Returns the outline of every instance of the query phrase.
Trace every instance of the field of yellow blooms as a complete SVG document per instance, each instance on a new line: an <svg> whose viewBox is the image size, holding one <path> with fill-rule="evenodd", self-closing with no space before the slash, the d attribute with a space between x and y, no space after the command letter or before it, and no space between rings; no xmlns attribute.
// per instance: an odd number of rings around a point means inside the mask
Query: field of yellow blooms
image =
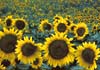
<svg viewBox="0 0 100 70"><path fill-rule="evenodd" d="M100 0L0 0L0 70L100 70Z"/></svg>

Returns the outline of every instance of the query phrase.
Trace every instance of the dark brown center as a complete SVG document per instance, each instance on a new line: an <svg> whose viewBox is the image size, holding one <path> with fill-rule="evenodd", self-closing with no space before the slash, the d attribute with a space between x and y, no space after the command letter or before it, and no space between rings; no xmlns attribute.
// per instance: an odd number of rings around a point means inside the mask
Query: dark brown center
<svg viewBox="0 0 100 70"><path fill-rule="evenodd" d="M45 26L43 27L45 31L46 30L50 30L51 29L51 25L47 23L43 25Z"/></svg>
<svg viewBox="0 0 100 70"><path fill-rule="evenodd" d="M27 43L23 45L21 50L23 55L28 57L29 56L33 55L36 51L37 50L37 46L35 46L30 43Z"/></svg>
<svg viewBox="0 0 100 70"><path fill-rule="evenodd" d="M65 32L66 30L66 25L62 23L61 23L57 26L57 30L60 32Z"/></svg>
<svg viewBox="0 0 100 70"><path fill-rule="evenodd" d="M16 65L17 64L21 63L19 62L21 61L17 59L19 58L15 58Z"/></svg>
<svg viewBox="0 0 100 70"><path fill-rule="evenodd" d="M83 50L82 55L82 57L87 63L92 64L93 64L94 58L95 58L95 54L93 50L89 48L85 48L87 49Z"/></svg>
<svg viewBox="0 0 100 70"><path fill-rule="evenodd" d="M69 25L71 25L70 21L67 20L67 25L71 26Z"/></svg>
<svg viewBox="0 0 100 70"><path fill-rule="evenodd" d="M78 36L83 36L85 32L85 29L81 27L82 28L78 28L77 31Z"/></svg>
<svg viewBox="0 0 100 70"><path fill-rule="evenodd" d="M52 58L57 59L61 59L65 57L66 55L67 57L68 51L69 53L68 46L65 41L61 40L56 40L54 41L50 44L48 50L49 48L49 54Z"/></svg>
<svg viewBox="0 0 100 70"><path fill-rule="evenodd" d="M15 24L16 24L16 27L20 30L24 29L25 25L25 22L21 20L17 20Z"/></svg>
<svg viewBox="0 0 100 70"><path fill-rule="evenodd" d="M11 64L9 60L4 59L1 63L1 65L5 66L6 67L10 66L10 64Z"/></svg>
<svg viewBox="0 0 100 70"><path fill-rule="evenodd" d="M11 19L7 19L6 21L6 25L9 26L11 26L12 20Z"/></svg>
<svg viewBox="0 0 100 70"><path fill-rule="evenodd" d="M94 26L93 29L96 29L98 27Z"/></svg>
<svg viewBox="0 0 100 70"><path fill-rule="evenodd" d="M71 30L75 30L73 29L77 26L73 26L72 25Z"/></svg>
<svg viewBox="0 0 100 70"><path fill-rule="evenodd" d="M67 18L70 19L69 15Z"/></svg>
<svg viewBox="0 0 100 70"><path fill-rule="evenodd" d="M62 66L64 67L62 67L56 66L58 67L53 67L52 70L67 70L66 67Z"/></svg>
<svg viewBox="0 0 100 70"><path fill-rule="evenodd" d="M15 46L17 42L16 43L17 39L17 36L16 35L8 34L9 35L5 35L5 36L1 38L0 43L0 47L3 52L7 53L11 53L15 51L16 46Z"/></svg>
<svg viewBox="0 0 100 70"><path fill-rule="evenodd" d="M39 59L37 57L36 59L33 63L35 64L33 65L38 65L39 61Z"/></svg>
<svg viewBox="0 0 100 70"><path fill-rule="evenodd" d="M55 19L59 20L60 18L59 17L55 17Z"/></svg>

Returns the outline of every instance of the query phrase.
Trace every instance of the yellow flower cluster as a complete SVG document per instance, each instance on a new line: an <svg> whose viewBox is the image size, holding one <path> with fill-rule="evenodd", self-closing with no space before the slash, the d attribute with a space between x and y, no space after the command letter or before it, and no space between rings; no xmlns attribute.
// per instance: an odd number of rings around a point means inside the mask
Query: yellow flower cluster
<svg viewBox="0 0 100 70"><path fill-rule="evenodd" d="M28 23L25 19L21 18L14 18L13 15L8 15L10 16L6 16L4 20L3 18L1 21L1 24L0 25L2 25L4 27L9 29L10 28L15 28L16 29L24 32L28 27Z"/></svg>
<svg viewBox="0 0 100 70"><path fill-rule="evenodd" d="M89 34L89 30L87 24L83 22L75 23L71 20L71 16L69 15L68 15L65 17L63 17L59 15L54 16L53 21L54 22L50 22L48 21L50 20L46 19L41 20L39 25L38 30L44 33L45 35L46 31L48 34L50 31L54 31L54 34L51 34L51 36L44 39L46 40L42 43L36 43L32 36L31 37L25 36L23 35L25 30L26 30L27 26L29 25L24 18L15 18L11 15L12 16L7 16L4 20L0 19L0 25L3 26L3 30L1 31L0 32L0 54L3 54L1 55L0 56L0 67L1 69L6 68L10 65L11 65L15 66L16 64L15 59L16 61L16 57L20 62L22 62L25 64L29 64L35 69L39 69L44 62L45 60L47 63L47 64L55 68L57 67L61 67L60 68L74 62L74 60L77 60L77 63L81 66L87 69L88 70L93 70L97 68L96 59L97 61L100 56L100 50L95 43L96 42L82 42L82 44L77 46L77 48L73 47L76 46L72 41L75 39L81 41ZM99 27L99 22L98 25L94 25L92 31L93 32L99 28L96 27ZM74 35L74 37L73 38L69 38L68 35L68 33L73 33ZM5 64L6 63L8 64Z"/></svg>

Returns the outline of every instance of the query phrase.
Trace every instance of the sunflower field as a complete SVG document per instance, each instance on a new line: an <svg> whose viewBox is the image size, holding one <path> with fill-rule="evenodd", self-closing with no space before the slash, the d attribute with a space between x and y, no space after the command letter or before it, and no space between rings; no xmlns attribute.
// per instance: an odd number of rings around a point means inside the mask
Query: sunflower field
<svg viewBox="0 0 100 70"><path fill-rule="evenodd" d="M0 0L0 70L100 70L100 0Z"/></svg>

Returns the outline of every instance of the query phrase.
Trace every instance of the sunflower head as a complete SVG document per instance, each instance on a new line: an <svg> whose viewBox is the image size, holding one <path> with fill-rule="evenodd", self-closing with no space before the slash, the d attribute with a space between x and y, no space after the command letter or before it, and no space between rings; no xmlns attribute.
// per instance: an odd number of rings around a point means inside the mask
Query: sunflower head
<svg viewBox="0 0 100 70"><path fill-rule="evenodd" d="M69 27L73 22L69 20L66 20L66 23Z"/></svg>
<svg viewBox="0 0 100 70"><path fill-rule="evenodd" d="M27 29L28 24L25 19L21 18L17 18L19 19L15 19L15 21L14 25L17 30L25 31L23 30Z"/></svg>
<svg viewBox="0 0 100 70"><path fill-rule="evenodd" d="M46 38L46 41L44 45L44 50L45 52L44 59L46 59L48 64L51 66L56 67L58 66L61 67L67 64L69 64L69 63L74 61L74 57L73 52L75 51L72 47L73 44L72 44L69 42L73 39L71 38L72 39L65 38L67 37L63 35L65 34L59 34L61 35L55 34L57 35L53 35L49 38Z"/></svg>
<svg viewBox="0 0 100 70"><path fill-rule="evenodd" d="M15 20L14 20L12 15L8 16L7 16L4 21L3 25L5 26L3 27L10 28L14 26L14 24Z"/></svg>
<svg viewBox="0 0 100 70"><path fill-rule="evenodd" d="M55 33L59 33L58 34L62 33L66 34L68 31L68 27L65 20L63 19L62 21L61 19L58 23L54 24L54 29Z"/></svg>
<svg viewBox="0 0 100 70"><path fill-rule="evenodd" d="M3 65L5 67L11 66L9 65L11 64L9 60L4 59L3 61L2 59L1 65Z"/></svg>
<svg viewBox="0 0 100 70"><path fill-rule="evenodd" d="M70 21L71 17L72 16L68 15L64 18L66 21Z"/></svg>
<svg viewBox="0 0 100 70"><path fill-rule="evenodd" d="M55 21L57 21L63 18L62 16L56 15L55 15L53 19Z"/></svg>
<svg viewBox="0 0 100 70"><path fill-rule="evenodd" d="M71 16L69 15L66 16L67 19L71 19Z"/></svg>
<svg viewBox="0 0 100 70"><path fill-rule="evenodd" d="M24 40L18 40L17 44L18 43L16 46L17 47L15 51L15 52L18 56L18 60L19 60L26 64L29 63L33 62L34 61L36 57L41 56L41 51L40 53L41 49L41 44L36 44L32 39L32 37L28 38L29 37L24 37Z"/></svg>
<svg viewBox="0 0 100 70"><path fill-rule="evenodd" d="M54 16L53 21L53 23L54 25L63 19L63 18L64 17L58 15Z"/></svg>
<svg viewBox="0 0 100 70"><path fill-rule="evenodd" d="M7 59L12 59L12 60L16 57L14 52L16 47L15 47L17 43L17 39L20 39L22 37L22 33L19 31L12 29L8 29L4 28L2 33L2 31L0 31L0 46L1 44L0 49L0 53L3 55L0 55L0 57Z"/></svg>
<svg viewBox="0 0 100 70"><path fill-rule="evenodd" d="M13 59L13 61L7 59L3 59L1 63L1 65L2 65L7 68L7 67L11 65L14 66L16 65Z"/></svg>
<svg viewBox="0 0 100 70"><path fill-rule="evenodd" d="M7 67L9 66L12 65L12 66L15 66L15 62L14 61L11 61L11 59L9 60L9 59L0 58L0 64L2 67L5 68L5 70L6 70ZM0 69L0 70L3 70L3 69ZM13 59L12 60L13 60Z"/></svg>
<svg viewBox="0 0 100 70"><path fill-rule="evenodd" d="M31 64L32 68L37 69L40 67L41 67L43 60L41 56L37 58L36 57L35 62L34 60Z"/></svg>
<svg viewBox="0 0 100 70"><path fill-rule="evenodd" d="M74 30L75 37L79 40L82 40L88 33L88 28L86 24L82 22L80 23L78 23L76 28Z"/></svg>
<svg viewBox="0 0 100 70"><path fill-rule="evenodd" d="M98 29L98 24L94 24L93 23L91 32L95 33Z"/></svg>
<svg viewBox="0 0 100 70"><path fill-rule="evenodd" d="M79 63L79 65L84 67L89 70L94 70L96 67L97 69L96 60L98 60L98 57L100 57L99 53L100 55L100 51L98 48L97 50L97 45L94 43L87 42L89 43L86 42L81 45L77 47L77 50L75 54L77 62Z"/></svg>
<svg viewBox="0 0 100 70"><path fill-rule="evenodd" d="M47 19L43 19L45 20L42 20L39 26L39 28L42 32L49 31L52 29L52 26Z"/></svg>
<svg viewBox="0 0 100 70"><path fill-rule="evenodd" d="M69 27L70 32L74 32L74 31L77 26L76 24L72 23Z"/></svg>

